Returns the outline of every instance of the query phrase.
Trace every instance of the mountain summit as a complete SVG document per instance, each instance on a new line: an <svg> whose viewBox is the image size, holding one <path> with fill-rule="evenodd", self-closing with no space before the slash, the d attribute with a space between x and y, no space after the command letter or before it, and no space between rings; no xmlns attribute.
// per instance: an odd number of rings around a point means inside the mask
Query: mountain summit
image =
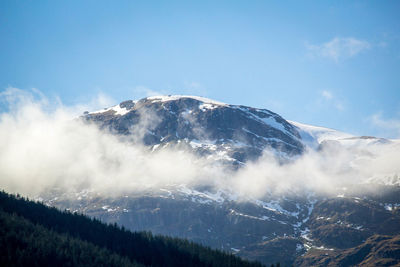
<svg viewBox="0 0 400 267"><path fill-rule="evenodd" d="M122 135L136 135L140 132L140 141L149 146L157 147L172 144L184 143L189 145L194 149L203 153L209 153L217 151L226 158L236 163L242 163L260 156L263 150L269 147L276 153L288 156L301 154L305 148L298 128L277 114L265 109L260 109L239 105L231 105L200 97L190 96L153 96L136 101L128 100L110 108L85 114L82 118L99 124L101 128L105 128Z"/></svg>

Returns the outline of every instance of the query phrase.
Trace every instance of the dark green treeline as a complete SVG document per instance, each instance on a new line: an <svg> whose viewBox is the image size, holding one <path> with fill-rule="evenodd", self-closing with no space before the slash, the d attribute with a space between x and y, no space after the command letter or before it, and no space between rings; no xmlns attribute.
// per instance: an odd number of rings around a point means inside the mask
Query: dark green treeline
<svg viewBox="0 0 400 267"><path fill-rule="evenodd" d="M154 236L148 232L131 232L115 224L107 225L96 219L91 219L83 215L58 210L24 198L0 192L0 266L233 266L263 266L259 263L250 262L228 253L215 250L181 239L159 236Z"/></svg>

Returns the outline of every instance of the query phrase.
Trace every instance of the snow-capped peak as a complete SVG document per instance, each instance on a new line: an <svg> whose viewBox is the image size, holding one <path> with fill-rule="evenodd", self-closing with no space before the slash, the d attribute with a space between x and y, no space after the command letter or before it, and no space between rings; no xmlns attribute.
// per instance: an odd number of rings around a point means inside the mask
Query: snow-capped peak
<svg viewBox="0 0 400 267"><path fill-rule="evenodd" d="M217 101L203 97L187 95L170 95L166 96L154 96L148 97L145 99L155 101L164 102L182 99L183 98L189 98L197 100L204 103L204 104L208 104L222 106L227 106L227 104L222 102Z"/></svg>
<svg viewBox="0 0 400 267"><path fill-rule="evenodd" d="M288 120L288 122L297 127L302 138L303 142L307 143L309 146L313 147L315 142L320 143L327 140L337 140L354 137L355 136L347 133L346 133L333 129L305 124L293 121Z"/></svg>
<svg viewBox="0 0 400 267"><path fill-rule="evenodd" d="M107 108L102 109L104 110L93 111L95 112L91 112L88 114L92 114L103 113L109 111L115 111L115 115L124 115L130 111L125 107L121 107L121 105L119 104L114 106Z"/></svg>

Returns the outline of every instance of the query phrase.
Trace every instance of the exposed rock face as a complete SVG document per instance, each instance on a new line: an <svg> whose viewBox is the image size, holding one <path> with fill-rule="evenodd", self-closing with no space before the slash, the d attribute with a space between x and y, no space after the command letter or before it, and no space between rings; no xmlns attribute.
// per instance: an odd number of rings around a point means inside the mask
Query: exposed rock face
<svg viewBox="0 0 400 267"><path fill-rule="evenodd" d="M271 151L288 155L296 155L302 153L304 149L300 135L296 128L277 114L265 109L259 109L243 106L229 105L202 98L192 97L151 97L136 101L126 101L113 108L84 115L84 119L97 123L102 127L123 135L132 135L139 138L148 146L155 146L181 142L187 143L200 152L210 152L210 148L225 151L228 157L236 162L242 162L259 157L265 148L272 147Z"/></svg>

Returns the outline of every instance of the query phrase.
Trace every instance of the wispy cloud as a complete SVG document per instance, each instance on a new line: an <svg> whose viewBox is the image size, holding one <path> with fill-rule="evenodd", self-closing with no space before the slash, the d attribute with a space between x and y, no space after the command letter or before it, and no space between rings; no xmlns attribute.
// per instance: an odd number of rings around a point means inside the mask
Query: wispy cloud
<svg viewBox="0 0 400 267"><path fill-rule="evenodd" d="M321 94L325 99L329 99L328 100L333 98L333 96L331 92L326 90L323 90L321 93Z"/></svg>
<svg viewBox="0 0 400 267"><path fill-rule="evenodd" d="M206 88L200 83L196 81L185 81L183 85L184 85L184 91L189 94L199 95L203 96L207 96L208 93L207 92Z"/></svg>
<svg viewBox="0 0 400 267"><path fill-rule="evenodd" d="M353 37L342 38L340 37L336 37L331 40L327 42L320 44L306 44L306 48L308 49L310 55L314 57L321 57L330 59L336 62L341 61L339 60L350 58L355 56L366 50L371 49L371 44L364 40L360 40Z"/></svg>
<svg viewBox="0 0 400 267"><path fill-rule="evenodd" d="M165 95L175 94L180 95L180 94L187 95L191 95L208 96L207 91L205 87L200 83L195 81L187 81L183 82L183 87L181 84L179 91L175 88L169 88L167 85L166 89L156 89L150 88L146 86L136 86L133 90L133 97L136 99L140 99L144 97L156 96Z"/></svg>
<svg viewBox="0 0 400 267"><path fill-rule="evenodd" d="M162 91L151 89L145 86L136 86L133 91L133 95L134 95L136 99L141 99L139 98L154 96L165 95L168 93L164 90L160 90Z"/></svg>
<svg viewBox="0 0 400 267"><path fill-rule="evenodd" d="M320 95L319 100L319 104L324 104L322 105L326 106L326 104L332 105L333 107L339 111L343 111L345 108L344 104L343 103L344 101L336 96L335 96L333 92L329 90L323 90L319 92Z"/></svg>
<svg viewBox="0 0 400 267"><path fill-rule="evenodd" d="M383 133L387 136L394 138L400 138L400 119L393 118L389 119L387 119L383 118L382 113L383 112L379 112L374 114L369 118L369 120L374 127L379 127L379 131Z"/></svg>

